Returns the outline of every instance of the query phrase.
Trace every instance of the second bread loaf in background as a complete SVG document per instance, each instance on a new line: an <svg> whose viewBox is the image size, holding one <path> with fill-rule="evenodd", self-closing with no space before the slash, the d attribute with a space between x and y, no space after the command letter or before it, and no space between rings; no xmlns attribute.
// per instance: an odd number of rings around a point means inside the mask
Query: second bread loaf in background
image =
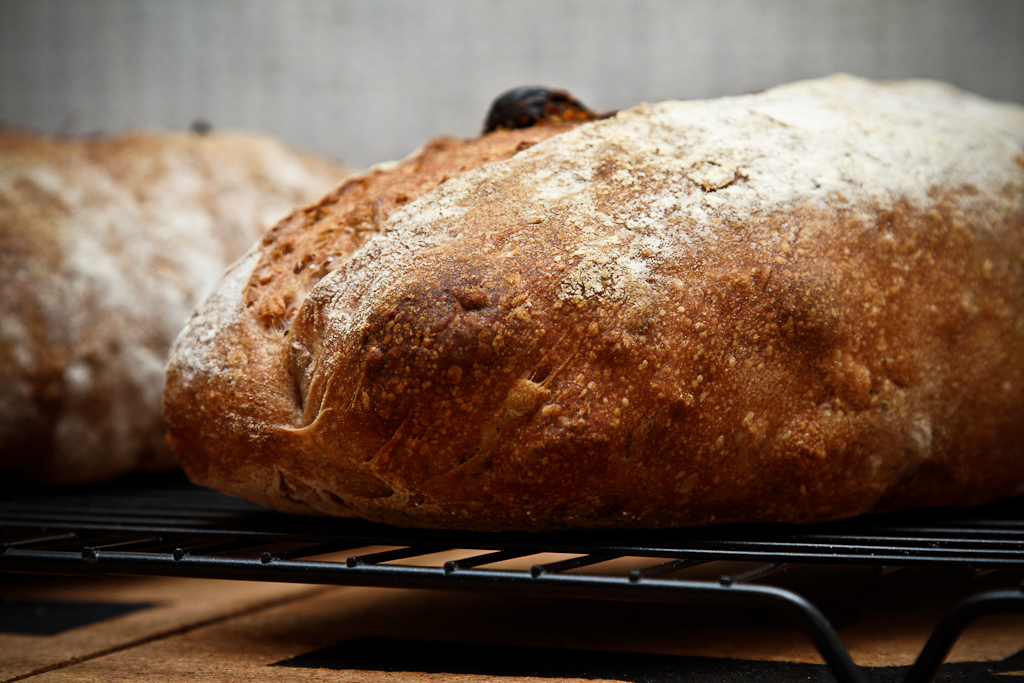
<svg viewBox="0 0 1024 683"><path fill-rule="evenodd" d="M167 349L194 305L206 295L226 268L295 205L315 199L345 177L341 166L288 147L270 137L251 134L138 132L106 137L72 139L4 129L0 133L0 472L5 483L29 480L56 483L95 481L138 469L159 469L177 466L165 443L160 401Z"/></svg>

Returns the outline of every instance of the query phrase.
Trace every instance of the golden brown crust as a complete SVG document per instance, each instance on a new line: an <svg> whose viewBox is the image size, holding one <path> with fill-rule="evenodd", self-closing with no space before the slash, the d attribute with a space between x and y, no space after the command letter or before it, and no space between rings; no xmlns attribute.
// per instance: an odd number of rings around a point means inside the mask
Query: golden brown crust
<svg viewBox="0 0 1024 683"><path fill-rule="evenodd" d="M501 131L470 140L447 137L435 138L408 159L354 176L314 205L298 210L264 235L260 259L246 287L244 298L264 327L286 329L307 292L324 276L340 267L353 252L381 230L392 213L453 177L491 161L505 159L571 127L571 124L547 124L525 130Z"/></svg>
<svg viewBox="0 0 1024 683"><path fill-rule="evenodd" d="M958 114L963 95L930 85L886 86L832 78L740 100L642 107L550 139L515 157L462 174L391 215L384 231L306 293L286 331L260 328L240 296L261 254L252 252L193 319L174 348L165 403L173 445L192 479L293 512L357 515L394 524L483 530L671 526L750 521L809 522L907 506L973 503L1018 492L1024 480L1024 270L1024 135L1024 112L972 102ZM933 111L953 112L919 141L903 139L911 122L937 120Z"/></svg>

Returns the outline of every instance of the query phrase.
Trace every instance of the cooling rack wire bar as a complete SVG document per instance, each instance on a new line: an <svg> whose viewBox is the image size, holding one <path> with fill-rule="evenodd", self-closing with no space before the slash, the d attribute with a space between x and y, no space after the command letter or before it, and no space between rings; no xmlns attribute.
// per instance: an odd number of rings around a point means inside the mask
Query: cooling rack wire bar
<svg viewBox="0 0 1024 683"><path fill-rule="evenodd" d="M959 568L976 575L1024 568L1024 501L1012 500L970 510L921 511L806 527L725 527L676 531L527 534L489 534L397 529L355 520L300 520L197 487L177 478L144 479L59 493L25 492L0 500L0 572L145 575L338 585L455 590L591 599L765 609L787 617L808 635L839 682L858 683L865 679L823 612L796 591L758 582L799 565L868 565L883 575L902 567ZM954 606L940 621L906 677L908 683L932 681L962 631L979 616L1024 611L1024 596L1020 584L974 595ZM699 581L687 577L688 571L722 561L756 563L742 571ZM621 558L649 558L653 563L627 572L593 573L594 568ZM434 566L428 557L455 551L461 556ZM532 564L529 558L552 553L571 557Z"/></svg>

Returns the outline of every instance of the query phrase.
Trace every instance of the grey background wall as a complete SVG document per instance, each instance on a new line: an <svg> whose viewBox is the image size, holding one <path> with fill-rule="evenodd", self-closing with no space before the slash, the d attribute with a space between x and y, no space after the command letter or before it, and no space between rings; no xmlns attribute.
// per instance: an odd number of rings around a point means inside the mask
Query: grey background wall
<svg viewBox="0 0 1024 683"><path fill-rule="evenodd" d="M201 119L220 129L259 129L359 167L406 155L428 137L441 133L475 135L492 98L511 86L537 83L567 88L595 109L608 110L666 98L701 98L740 93L840 71L876 78L938 78L993 98L1024 102L1024 0L294 0L0 0L0 122L52 132L85 134L137 127L184 128Z"/></svg>

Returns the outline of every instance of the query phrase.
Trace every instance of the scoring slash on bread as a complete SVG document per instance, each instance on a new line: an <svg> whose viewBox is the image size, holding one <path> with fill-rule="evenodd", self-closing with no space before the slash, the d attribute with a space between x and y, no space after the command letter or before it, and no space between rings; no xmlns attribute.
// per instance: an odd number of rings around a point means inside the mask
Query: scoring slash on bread
<svg viewBox="0 0 1024 683"><path fill-rule="evenodd" d="M473 140L435 139L407 160L351 178L321 202L292 213L232 268L189 322L172 349L164 401L170 443L194 481L288 512L361 517L398 525L495 531L617 527L668 527L737 522L814 522L904 507L976 503L1021 492L1024 481L1024 108L991 102L932 82L878 83L839 75L740 97L638 106L608 118L493 131Z"/></svg>
<svg viewBox="0 0 1024 683"><path fill-rule="evenodd" d="M167 350L194 306L210 291L227 266L296 204L313 200L346 176L342 167L289 148L266 136L244 134L138 133L83 139L59 138L12 130L0 132L0 485L29 480L53 483L76 483L105 479L131 470L176 468L176 460L165 444L160 404Z"/></svg>

